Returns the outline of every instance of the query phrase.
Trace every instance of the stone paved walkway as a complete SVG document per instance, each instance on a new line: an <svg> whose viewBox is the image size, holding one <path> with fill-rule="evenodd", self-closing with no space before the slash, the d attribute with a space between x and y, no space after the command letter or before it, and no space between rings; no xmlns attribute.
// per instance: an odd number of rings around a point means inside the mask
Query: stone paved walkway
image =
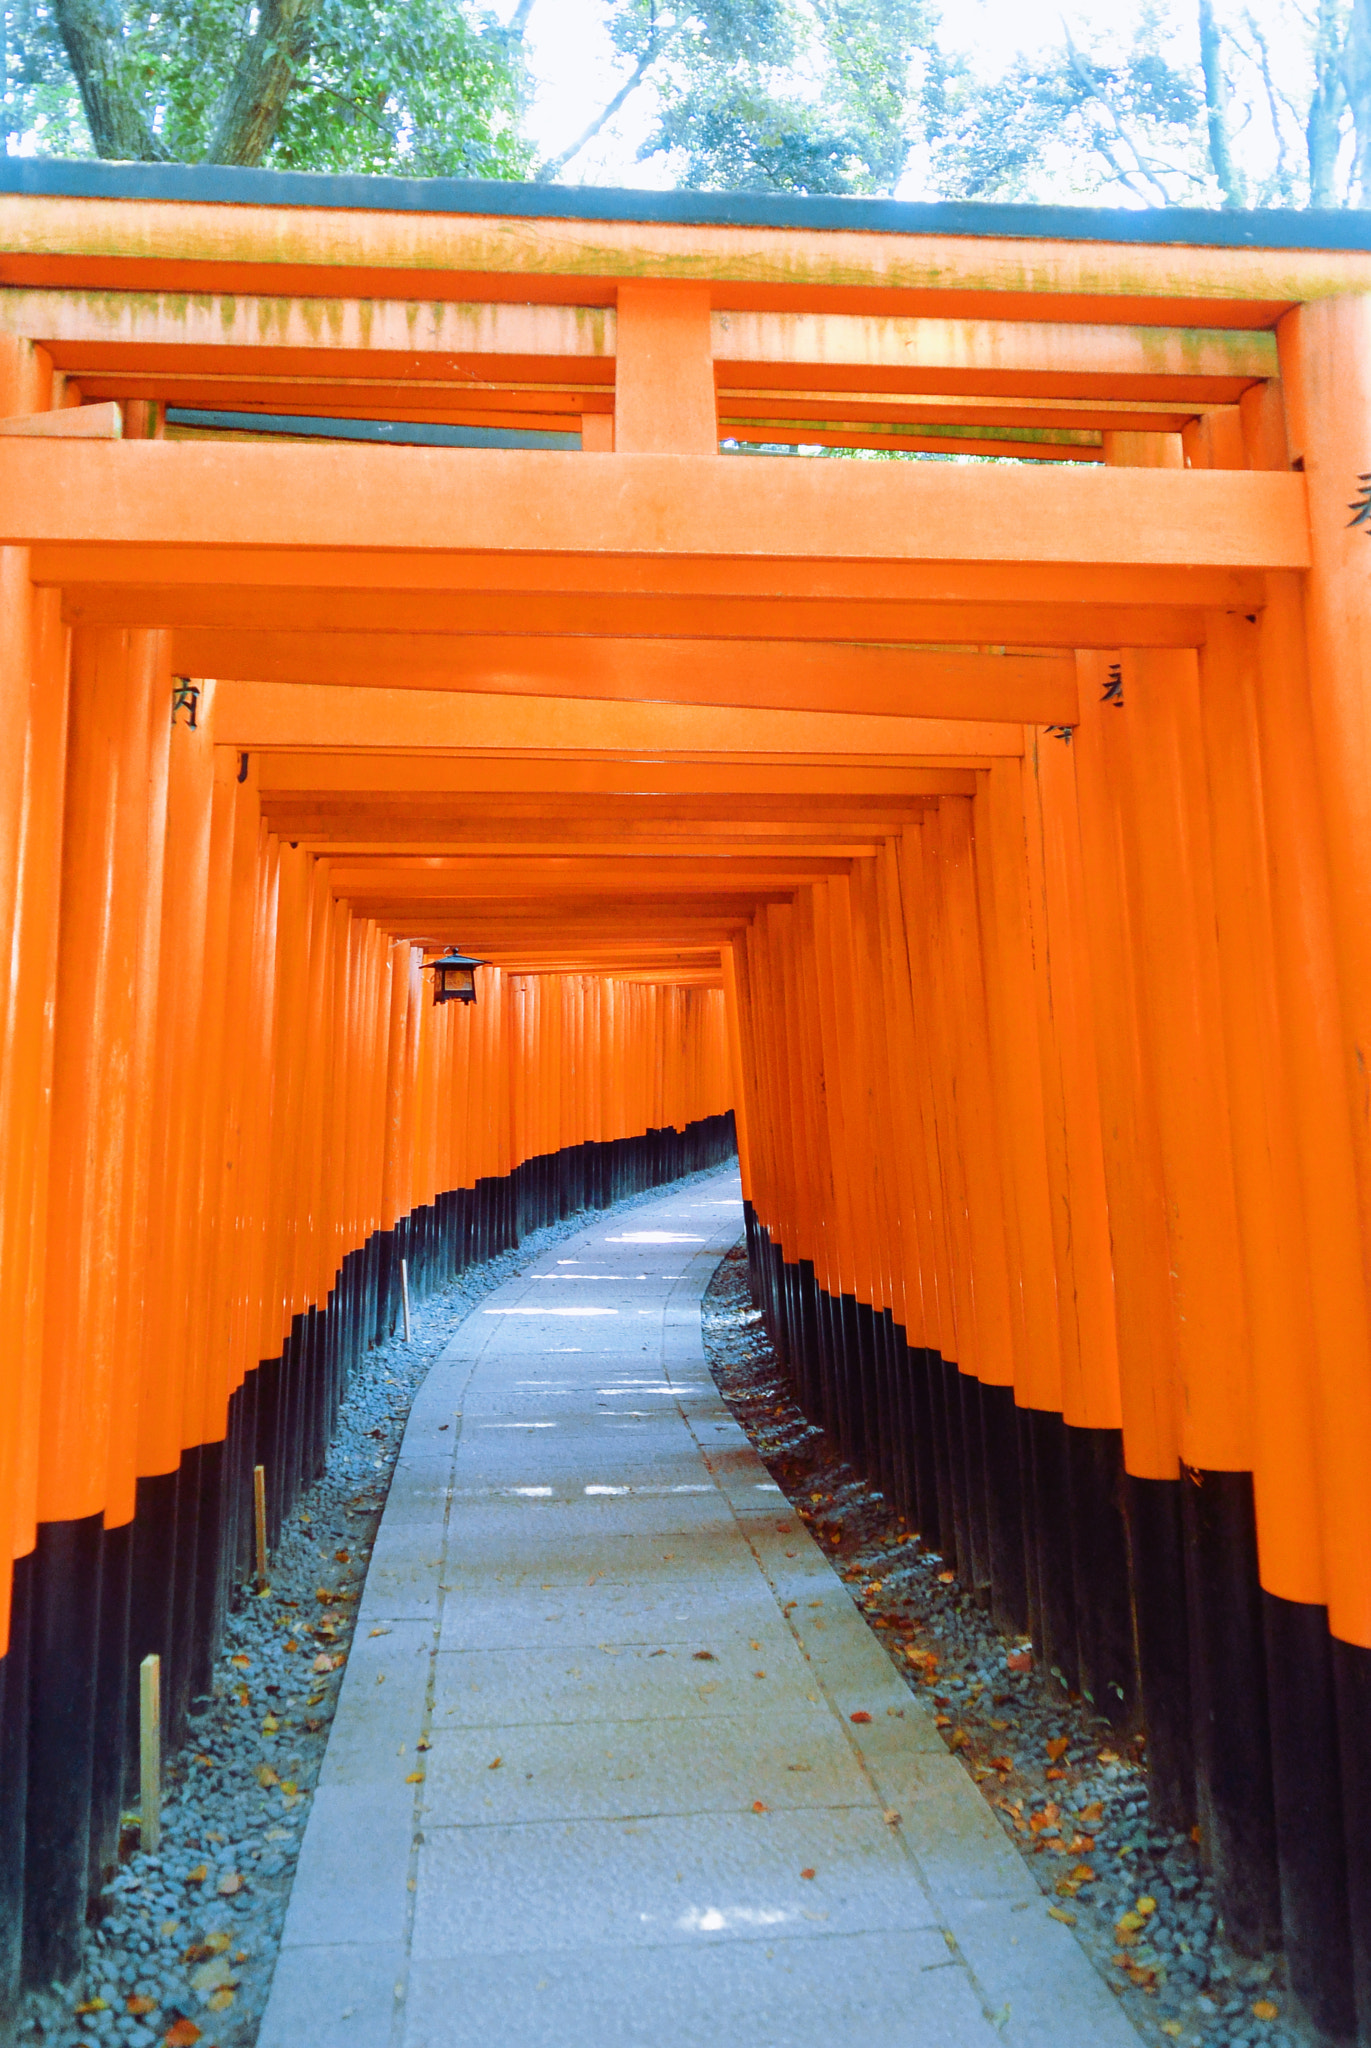
<svg viewBox="0 0 1371 2048"><path fill-rule="evenodd" d="M1138 2048L1136 2036L942 1741L721 1403L702 1356L698 1300L742 1224L736 1174L722 1173L568 1238L474 1311L432 1371L414 1407L370 1567L336 1721L308 1825L260 2048L844 2048Z"/></svg>

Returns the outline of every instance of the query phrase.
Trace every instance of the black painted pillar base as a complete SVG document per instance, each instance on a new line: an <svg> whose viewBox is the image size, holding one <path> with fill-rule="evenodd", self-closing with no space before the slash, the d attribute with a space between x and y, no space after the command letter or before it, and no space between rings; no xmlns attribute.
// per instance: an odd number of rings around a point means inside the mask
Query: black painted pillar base
<svg viewBox="0 0 1371 2048"><path fill-rule="evenodd" d="M1280 1940L1280 1896L1271 1772L1264 1627L1259 1585L1251 1476L1245 1472L1185 1472L1181 1484L1197 1769L1202 1845L1213 1876L1228 1939L1243 1954L1257 1955Z"/></svg>

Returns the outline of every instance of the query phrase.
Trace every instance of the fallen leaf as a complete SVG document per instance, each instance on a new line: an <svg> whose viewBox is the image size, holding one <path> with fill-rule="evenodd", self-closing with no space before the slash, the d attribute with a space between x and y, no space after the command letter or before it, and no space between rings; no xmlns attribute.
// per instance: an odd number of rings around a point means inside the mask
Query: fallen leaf
<svg viewBox="0 0 1371 2048"><path fill-rule="evenodd" d="M429 1751L432 1747L431 1741L426 1738L420 1738L415 1745L417 1751Z"/></svg>
<svg viewBox="0 0 1371 2048"><path fill-rule="evenodd" d="M858 1710L851 1713L849 1718L852 1723L861 1725L870 1723L872 1719L870 1712L863 1710Z"/></svg>
<svg viewBox="0 0 1371 2048"><path fill-rule="evenodd" d="M808 1867L802 1869L800 1873L801 1878L807 1880L813 1880L816 1876L816 1869Z"/></svg>
<svg viewBox="0 0 1371 2048"><path fill-rule="evenodd" d="M424 1770L420 1769L407 1774L405 1782L411 1784L415 1784L424 1782L425 1775Z"/></svg>
<svg viewBox="0 0 1371 2048"><path fill-rule="evenodd" d="M1044 1774L1047 1781L1063 1781L1067 1775L1065 1771L1057 1767L1048 1767Z"/></svg>
<svg viewBox="0 0 1371 2048"><path fill-rule="evenodd" d="M184 2016L174 2021L164 2036L164 2048L194 2048L194 2044L200 2040L202 2031L194 2022Z"/></svg>
<svg viewBox="0 0 1371 2048"><path fill-rule="evenodd" d="M765 1803L759 1800L755 1800L752 1805L752 1811L757 1814L762 1814L768 1812L769 1810Z"/></svg>
<svg viewBox="0 0 1371 2048"><path fill-rule="evenodd" d="M233 1871L228 1871L219 1880L216 1888L220 1896L233 1896L243 1888L244 1879L240 1873Z"/></svg>
<svg viewBox="0 0 1371 2048"><path fill-rule="evenodd" d="M692 1654L695 1661L717 1661L715 1654L706 1650L698 1650Z"/></svg>
<svg viewBox="0 0 1371 2048"><path fill-rule="evenodd" d="M280 1726L279 1718L273 1714L267 1714L264 1718L262 1724L262 1733L271 1734L277 1732Z"/></svg>
<svg viewBox="0 0 1371 2048"><path fill-rule="evenodd" d="M956 1573L950 1570L942 1572L937 1575L940 1583L945 1584L955 1583Z"/></svg>
<svg viewBox="0 0 1371 2048"><path fill-rule="evenodd" d="M74 2010L77 2015L84 2016L107 2010L109 2004L104 1998L96 1996L82 2002L75 2006Z"/></svg>
<svg viewBox="0 0 1371 2048"><path fill-rule="evenodd" d="M283 1794L289 1797L297 1796L298 1791L298 1787L294 1780L281 1780L280 1788Z"/></svg>
<svg viewBox="0 0 1371 2048"><path fill-rule="evenodd" d="M204 1945L208 1953L216 1954L226 1952L230 1944L231 1936L226 1932L214 1932L207 1936Z"/></svg>
<svg viewBox="0 0 1371 2048"><path fill-rule="evenodd" d="M1070 1874L1072 1880L1080 1884L1092 1883L1096 1881L1096 1874L1090 1865L1082 1863L1076 1866Z"/></svg>
<svg viewBox="0 0 1371 2048"><path fill-rule="evenodd" d="M969 1746L970 1737L964 1729L956 1729L949 1739L949 1746L954 1750Z"/></svg>
<svg viewBox="0 0 1371 2048"><path fill-rule="evenodd" d="M1108 1765L1117 1764L1120 1760L1118 1753L1111 1749L1106 1748L1099 1751L1097 1760L1102 1764Z"/></svg>
<svg viewBox="0 0 1371 2048"><path fill-rule="evenodd" d="M280 1783L278 1775L270 1765L262 1764L257 1767L256 1776L260 1785L267 1788Z"/></svg>
<svg viewBox="0 0 1371 2048"><path fill-rule="evenodd" d="M885 1824L891 1827L895 1827L901 1825L902 1815L896 1810L887 1810L882 1813Z"/></svg>
<svg viewBox="0 0 1371 2048"><path fill-rule="evenodd" d="M1131 1934L1136 1935L1146 1924L1146 1917L1135 1911L1125 1911L1116 1923L1116 1931L1122 1934Z"/></svg>
<svg viewBox="0 0 1371 2048"><path fill-rule="evenodd" d="M311 1668L317 1672L328 1672L333 1668L330 1656L320 1654L314 1658Z"/></svg>
<svg viewBox="0 0 1371 2048"><path fill-rule="evenodd" d="M1161 2028L1162 2033L1173 2039L1179 2039L1183 2032L1182 2023L1172 2020L1162 2023Z"/></svg>
<svg viewBox="0 0 1371 2048"><path fill-rule="evenodd" d="M143 2017L157 2009L157 2000L145 1994L133 1994L126 1998L125 2004L127 2013L135 2017Z"/></svg>
<svg viewBox="0 0 1371 2048"><path fill-rule="evenodd" d="M392 1631L386 1627L377 1627L369 1630L369 1639L389 1635Z"/></svg>
<svg viewBox="0 0 1371 2048"><path fill-rule="evenodd" d="M199 1884L207 1880L209 1872L207 1864L201 1863L190 1870L187 1875L186 1883Z"/></svg>
<svg viewBox="0 0 1371 2048"><path fill-rule="evenodd" d="M1097 1825L1104 1818L1104 1810L1102 1802L1093 1802L1079 1812L1078 1819L1082 1825L1087 1827Z"/></svg>
<svg viewBox="0 0 1371 2048"><path fill-rule="evenodd" d="M503 1761L502 1756L498 1756L488 1765L488 1769L495 1770L502 1767Z"/></svg>
<svg viewBox="0 0 1371 2048"><path fill-rule="evenodd" d="M335 1552L335 1561L341 1563L347 1563L351 1561L350 1553L346 1549L342 1549Z"/></svg>
<svg viewBox="0 0 1371 2048"><path fill-rule="evenodd" d="M1157 1909L1157 1903L1154 1897L1144 1895L1136 1900L1134 1910L1145 1919L1155 1913Z"/></svg>
<svg viewBox="0 0 1371 2048"><path fill-rule="evenodd" d="M300 1647L298 1640L294 1636L287 1639L284 1647L287 1652L293 1653L298 1651Z"/></svg>
<svg viewBox="0 0 1371 2048"><path fill-rule="evenodd" d="M228 2009L234 2002L234 1988L225 1985L211 1994L207 2002L210 2010L218 2012Z"/></svg>
<svg viewBox="0 0 1371 2048"><path fill-rule="evenodd" d="M1057 1737L1048 1740L1046 1744L1046 1752L1050 1760L1058 1763L1066 1753L1069 1747L1069 1737Z"/></svg>
<svg viewBox="0 0 1371 2048"><path fill-rule="evenodd" d="M251 1659L245 1654L236 1654L231 1657L230 1661L233 1666L242 1669L251 1669Z"/></svg>
<svg viewBox="0 0 1371 2048"><path fill-rule="evenodd" d="M1049 1916L1069 1927L1074 1927L1077 1923L1077 1916L1073 1913L1058 1906L1049 1906L1047 1910Z"/></svg>
<svg viewBox="0 0 1371 2048"><path fill-rule="evenodd" d="M1030 1651L1012 1652L1007 1659L1007 1669L1012 1672L1022 1673L1031 1671L1033 1667L1033 1659Z"/></svg>
<svg viewBox="0 0 1371 2048"><path fill-rule="evenodd" d="M989 1760L991 1769L1007 1773L1014 1769L1014 1763L1012 1758L1006 1755L993 1757Z"/></svg>
<svg viewBox="0 0 1371 2048"><path fill-rule="evenodd" d="M1254 2002L1251 2008L1252 2015L1259 2020L1273 2020L1279 2016L1279 2007L1273 2000L1263 1998Z"/></svg>
<svg viewBox="0 0 1371 2048"><path fill-rule="evenodd" d="M190 1978L191 1988L203 1997L235 1982L233 1968L226 1954L220 1953L205 1961L192 1971Z"/></svg>

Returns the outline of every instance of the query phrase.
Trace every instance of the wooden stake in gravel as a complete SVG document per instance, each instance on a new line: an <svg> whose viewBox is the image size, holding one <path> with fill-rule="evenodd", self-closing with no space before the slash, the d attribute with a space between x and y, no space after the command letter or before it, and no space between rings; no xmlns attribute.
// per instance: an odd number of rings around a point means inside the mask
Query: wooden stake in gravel
<svg viewBox="0 0 1371 2048"><path fill-rule="evenodd" d="M259 1587L266 1584L267 1564L265 1469L261 1464L254 1467L253 1483L254 1495L256 1576Z"/></svg>
<svg viewBox="0 0 1371 2048"><path fill-rule="evenodd" d="M140 1667L139 1716L140 1744L140 1846L145 1853L156 1854L160 1844L161 1754L160 1656L152 1652L143 1659Z"/></svg>
<svg viewBox="0 0 1371 2048"><path fill-rule="evenodd" d="M411 1340L410 1296L409 1289L407 1259L402 1258L400 1262L402 1306L403 1338L407 1345Z"/></svg>

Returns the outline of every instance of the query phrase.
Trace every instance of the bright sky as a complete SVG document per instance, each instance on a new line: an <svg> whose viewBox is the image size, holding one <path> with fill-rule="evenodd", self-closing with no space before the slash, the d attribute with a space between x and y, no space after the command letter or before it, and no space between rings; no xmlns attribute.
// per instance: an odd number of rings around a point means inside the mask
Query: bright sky
<svg viewBox="0 0 1371 2048"><path fill-rule="evenodd" d="M593 114L609 100L624 76L603 29L603 0L536 0L527 33L538 88L528 123L541 148L550 155L557 153L588 125ZM1061 0L950 0L944 9L943 42L1007 61L1016 49L1032 49L1060 39ZM638 164L635 154L651 123L650 94L634 95L619 118L567 167L566 177L580 182L640 186L668 183L661 166ZM1130 0L1091 0L1091 4L1068 9L1073 19L1100 26L1127 21L1136 11ZM1000 62L991 61L985 68L998 71Z"/></svg>

